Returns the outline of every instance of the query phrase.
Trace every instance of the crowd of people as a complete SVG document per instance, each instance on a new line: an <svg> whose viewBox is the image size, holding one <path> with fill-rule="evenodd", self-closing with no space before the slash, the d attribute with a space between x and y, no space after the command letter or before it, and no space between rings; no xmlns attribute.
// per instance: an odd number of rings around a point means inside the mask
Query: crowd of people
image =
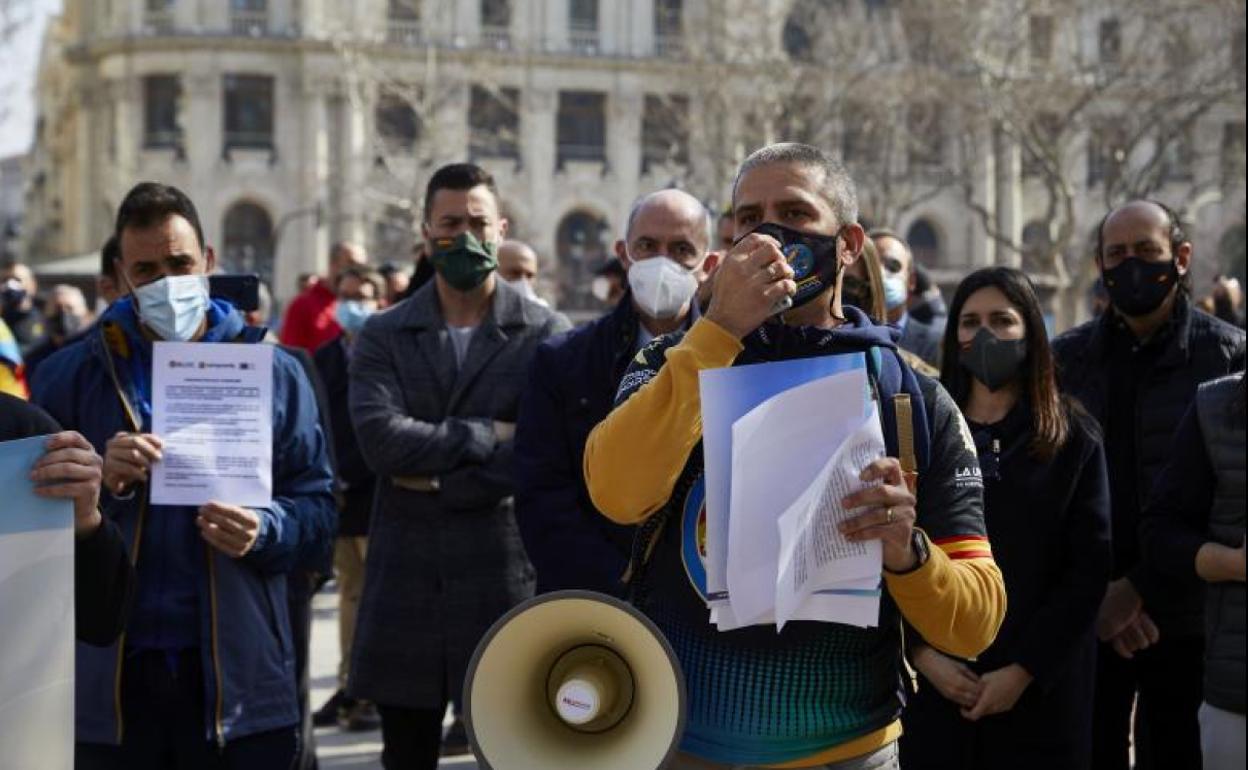
<svg viewBox="0 0 1248 770"><path fill-rule="evenodd" d="M1245 760L1245 332L1201 309L1189 285L1197 254L1176 212L1158 201L1130 201L1104 214L1093 256L1107 304L1093 320L1051 340L1034 286L1020 270L995 266L968 274L947 304L898 232L861 226L854 180L824 151L804 144L760 148L738 168L730 208L716 216L683 190L652 191L633 205L610 262L594 276L594 295L614 306L577 329L535 291L538 255L509 236L493 178L474 164L448 164L428 180L415 269L373 264L358 244L335 244L327 268L290 303L274 340L263 308L246 314L208 289L217 262L192 201L173 186L143 182L124 198L102 257L100 287L106 309L93 318L80 291L58 285L37 306L35 276L21 264L0 271L5 327L0 327L0 387L31 398L2 397L0 440L52 433L47 454L31 475L42 494L74 499L78 549L77 768L313 768L315 724L381 730L386 770L435 769L440 754L466 749L461 696L469 658L490 624L533 593L583 588L627 599L654 620L677 654L689 691L685 733L669 768L1128 768L1195 768L1241 768ZM707 621L700 372L708 369L862 351L889 455L861 469L866 489L843 500L847 541L880 540L883 560L881 614L874 628L802 621L721 632ZM152 431L151 347L158 340L274 345L272 506L257 510L218 500L193 509L150 504L146 485L165 445ZM307 696L311 596L333 574L339 598L339 689L314 712ZM1238 285L1219 278L1217 314L1236 320Z"/></svg>

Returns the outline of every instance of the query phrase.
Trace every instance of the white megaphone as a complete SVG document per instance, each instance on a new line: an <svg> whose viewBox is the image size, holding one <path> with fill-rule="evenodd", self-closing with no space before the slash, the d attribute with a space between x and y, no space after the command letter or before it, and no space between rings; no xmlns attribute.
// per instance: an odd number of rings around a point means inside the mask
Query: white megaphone
<svg viewBox="0 0 1248 770"><path fill-rule="evenodd" d="M564 591L541 595L514 608L493 625L480 642L468 667L464 688L464 717L470 742L482 770L658 770L674 754L684 729L686 695L683 673L666 639L650 620L619 599L588 591Z"/></svg>

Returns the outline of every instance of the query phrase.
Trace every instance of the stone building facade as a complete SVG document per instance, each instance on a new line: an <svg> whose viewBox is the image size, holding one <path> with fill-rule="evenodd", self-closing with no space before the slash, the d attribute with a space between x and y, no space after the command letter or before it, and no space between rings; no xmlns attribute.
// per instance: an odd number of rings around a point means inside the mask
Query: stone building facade
<svg viewBox="0 0 1248 770"><path fill-rule="evenodd" d="M756 120L747 109L793 49L790 0L356 0L67 0L61 17L48 26L38 75L36 142L27 162L25 257L36 263L99 249L124 191L141 179L163 180L185 189L199 206L206 234L227 269L261 272L281 300L291 297L298 274L323 271L331 242L344 238L366 243L375 261L408 259L426 178L441 163L471 158L495 173L516 236L532 243L544 258L544 291L566 309L591 311L587 277L607 258L634 198L669 184L685 186L717 210L727 202L734 164L759 142L788 138L782 119ZM963 189L937 190L884 223L906 234L943 283L952 283L969 268L1010 259L966 206ZM1240 158L1228 182L1190 208L1199 245L1212 253L1224 235L1243 223L1243 100L1237 110L1212 110L1195 129L1198 142L1225 148L1204 156L1198 175L1224 174L1227 156ZM973 174L998 228L1021 240L1046 210L1016 147L994 147ZM1075 175L1083 186L1075 196L1086 227L1102 209L1092 173ZM1077 319L1079 303L1073 299L1055 310L1062 326ZM1076 26L1095 47L1097 20ZM1040 276L1051 285L1079 285L1068 278ZM835 148L844 148L835 133L820 135ZM748 17L763 5L772 10L750 23ZM887 0L862 0L869 12ZM741 49L758 53L746 59L732 58Z"/></svg>

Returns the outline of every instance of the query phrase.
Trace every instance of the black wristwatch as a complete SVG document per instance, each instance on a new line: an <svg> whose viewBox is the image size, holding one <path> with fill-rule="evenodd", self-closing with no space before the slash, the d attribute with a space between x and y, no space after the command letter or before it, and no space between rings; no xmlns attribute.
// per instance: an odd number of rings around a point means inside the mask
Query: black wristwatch
<svg viewBox="0 0 1248 770"><path fill-rule="evenodd" d="M911 544L912 550L916 556L916 561L914 565L904 570L896 571L885 569L892 574L904 575L916 571L926 564L930 557L930 552L927 538L919 528L913 528L911 535Z"/></svg>

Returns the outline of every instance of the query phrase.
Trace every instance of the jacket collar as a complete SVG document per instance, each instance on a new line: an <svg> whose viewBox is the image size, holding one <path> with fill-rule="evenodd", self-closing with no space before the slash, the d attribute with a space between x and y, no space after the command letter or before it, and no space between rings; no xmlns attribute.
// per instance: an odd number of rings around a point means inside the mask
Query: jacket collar
<svg viewBox="0 0 1248 770"><path fill-rule="evenodd" d="M402 327L420 329L440 329L446 326L436 288L436 279L431 279L406 301L395 308L394 312L402 314L398 320ZM482 326L493 325L501 329L507 329L526 325L538 319L530 317L522 295L500 279L496 279L489 313L482 322Z"/></svg>
<svg viewBox="0 0 1248 770"><path fill-rule="evenodd" d="M1185 293L1180 291L1176 298L1172 316L1157 333L1167 335L1165 342L1166 349L1158 359L1158 364L1167 367L1183 365L1189 358L1190 341L1193 311L1190 301ZM1111 342L1114 336L1114 325L1120 321L1117 312L1112 306L1100 315L1094 325L1088 346L1089 355L1095 360L1104 362L1109 356Z"/></svg>

